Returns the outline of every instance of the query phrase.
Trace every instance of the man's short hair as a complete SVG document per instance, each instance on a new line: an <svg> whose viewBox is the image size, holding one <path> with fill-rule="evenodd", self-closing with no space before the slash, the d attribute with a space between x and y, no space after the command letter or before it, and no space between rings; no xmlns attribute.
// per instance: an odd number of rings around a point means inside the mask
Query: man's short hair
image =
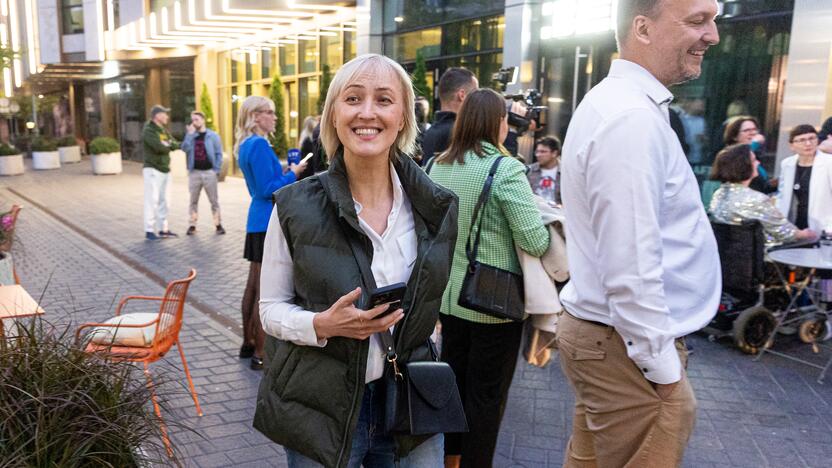
<svg viewBox="0 0 832 468"><path fill-rule="evenodd" d="M560 152L561 150L561 143L559 139L553 136L546 136L537 140L535 144L535 148L539 145L543 145L547 147L552 151L555 152L555 151Z"/></svg>
<svg viewBox="0 0 832 468"><path fill-rule="evenodd" d="M619 0L617 13L616 38L619 49L631 30L633 21L638 16L644 16L653 17L657 12L659 5L664 0Z"/></svg>
<svg viewBox="0 0 832 468"><path fill-rule="evenodd" d="M191 116L198 116L205 120L206 118L205 114L199 111L192 111L191 114Z"/></svg>
<svg viewBox="0 0 832 468"><path fill-rule="evenodd" d="M809 124L802 124L796 126L790 131L789 136L789 141L790 143L797 137L801 135L808 134L813 134L817 135L818 133L815 127Z"/></svg>
<svg viewBox="0 0 832 468"><path fill-rule="evenodd" d="M476 77L470 70L460 67L453 67L446 70L442 75L438 84L438 92L441 101L449 101L453 99L454 95L458 90L463 89L469 90L474 87L473 81Z"/></svg>

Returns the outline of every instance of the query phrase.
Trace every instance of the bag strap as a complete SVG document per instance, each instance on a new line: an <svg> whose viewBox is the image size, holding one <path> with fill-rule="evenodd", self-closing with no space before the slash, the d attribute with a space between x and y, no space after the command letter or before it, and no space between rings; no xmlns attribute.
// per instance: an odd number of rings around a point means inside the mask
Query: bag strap
<svg viewBox="0 0 832 468"><path fill-rule="evenodd" d="M428 161L426 166L425 171L426 174L430 174L430 172L435 162L435 156L432 156Z"/></svg>
<svg viewBox="0 0 832 468"><path fill-rule="evenodd" d="M485 180L484 185L474 209L472 217L470 230L466 242L466 255L469 261L469 265L473 265L476 261L476 257L479 245L482 228L482 217L481 215L477 224L477 218L481 210L487 201L489 197L495 175L499 165L503 159L502 155L494 161ZM477 232L473 247L471 245L471 235L473 234L475 223L477 226Z"/></svg>

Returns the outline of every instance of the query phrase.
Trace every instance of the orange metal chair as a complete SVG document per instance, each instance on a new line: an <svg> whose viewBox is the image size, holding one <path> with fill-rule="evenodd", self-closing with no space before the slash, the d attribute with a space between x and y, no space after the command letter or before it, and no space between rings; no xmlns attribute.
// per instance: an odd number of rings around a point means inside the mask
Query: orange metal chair
<svg viewBox="0 0 832 468"><path fill-rule="evenodd" d="M144 369L151 395L155 412L160 422L163 440L169 455L173 454L164 421L161 414L148 365L162 358L173 345L177 346L198 416L203 415L179 338L187 292L190 284L196 276L196 269L191 269L187 277L169 282L163 297L143 296L127 296L122 299L116 308L116 316L120 315L129 300L146 300L161 301L159 313L155 320L142 324L121 324L87 323L80 325L76 332L76 341L81 344L82 330L101 327L128 328L143 328L156 324L154 339L149 347L125 346L109 344L98 344L90 342L86 344L85 351L99 354L108 359L122 360L143 363Z"/></svg>
<svg viewBox="0 0 832 468"><path fill-rule="evenodd" d="M7 232L7 236L4 242L0 243L0 252L11 252L11 250L14 238L14 230L16 225L16 221L19 213L22 208L20 205L13 205L8 213L12 216L12 227ZM16 284L20 284L20 281L16 271L13 265L13 276Z"/></svg>

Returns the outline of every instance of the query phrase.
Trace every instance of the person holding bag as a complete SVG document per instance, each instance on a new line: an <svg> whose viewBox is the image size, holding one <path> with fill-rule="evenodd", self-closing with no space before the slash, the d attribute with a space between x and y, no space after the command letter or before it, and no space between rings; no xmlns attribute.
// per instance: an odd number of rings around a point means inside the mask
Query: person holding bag
<svg viewBox="0 0 832 468"><path fill-rule="evenodd" d="M266 237L261 280L260 314L267 337L267 364L258 395L253 427L285 447L289 467L394 467L434 467L442 464L442 434L426 433L417 407L397 408L396 390L411 391L407 384L424 377L420 372L436 363L430 337L436 324L441 297L449 275L451 256L457 233L457 197L432 182L409 156L415 148L417 130L413 108L415 98L410 78L400 65L386 57L370 53L353 59L338 70L329 87L321 121L321 140L330 159L329 170L277 191ZM388 310L389 300L373 307L374 289L407 283L400 305ZM437 406L451 410L453 392L457 393L458 415L465 421L450 368L439 377L446 397ZM406 427L387 427L387 419L411 418ZM431 384L419 389L428 399L436 397Z"/></svg>
<svg viewBox="0 0 832 468"><path fill-rule="evenodd" d="M510 157L500 143L505 139L508 128L504 99L492 89L478 89L467 96L457 116L449 149L427 168L431 179L459 196L458 235L450 278L444 292L440 313L442 328L442 360L450 364L456 375L471 433L445 435L445 467L482 467L491 466L502 416L515 367L523 330L523 292L521 271L514 244L535 257L541 257L548 248L550 238L534 200L522 163Z"/></svg>

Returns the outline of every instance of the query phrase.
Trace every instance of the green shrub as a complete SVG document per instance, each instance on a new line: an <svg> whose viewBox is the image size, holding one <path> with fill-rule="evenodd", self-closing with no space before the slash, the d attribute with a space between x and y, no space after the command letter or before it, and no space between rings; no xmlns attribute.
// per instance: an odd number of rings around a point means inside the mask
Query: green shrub
<svg viewBox="0 0 832 468"><path fill-rule="evenodd" d="M1 145L0 143L0 157L5 156L9 156L16 155L20 154L20 151L16 148L6 143L2 143Z"/></svg>
<svg viewBox="0 0 832 468"><path fill-rule="evenodd" d="M51 152L57 150L57 146L56 141L52 139L47 137L37 137L32 140L31 147L32 152Z"/></svg>
<svg viewBox="0 0 832 468"><path fill-rule="evenodd" d="M65 147L78 146L78 143L76 138L72 135L68 135L61 138L57 140L57 146L60 147Z"/></svg>
<svg viewBox="0 0 832 468"><path fill-rule="evenodd" d="M130 363L107 360L85 352L74 345L74 338L67 328L62 334L38 318L27 325L17 322L17 337L5 340L5 345L0 347L0 465L14 467L135 467L179 463L177 459L167 459L161 440L161 430L151 404L151 393L140 370ZM162 388L155 378L157 395Z"/></svg>
<svg viewBox="0 0 832 468"><path fill-rule="evenodd" d="M109 153L118 152L120 151L120 145L118 141L112 138L108 137L95 137L91 142L89 146L90 152L93 155Z"/></svg>

